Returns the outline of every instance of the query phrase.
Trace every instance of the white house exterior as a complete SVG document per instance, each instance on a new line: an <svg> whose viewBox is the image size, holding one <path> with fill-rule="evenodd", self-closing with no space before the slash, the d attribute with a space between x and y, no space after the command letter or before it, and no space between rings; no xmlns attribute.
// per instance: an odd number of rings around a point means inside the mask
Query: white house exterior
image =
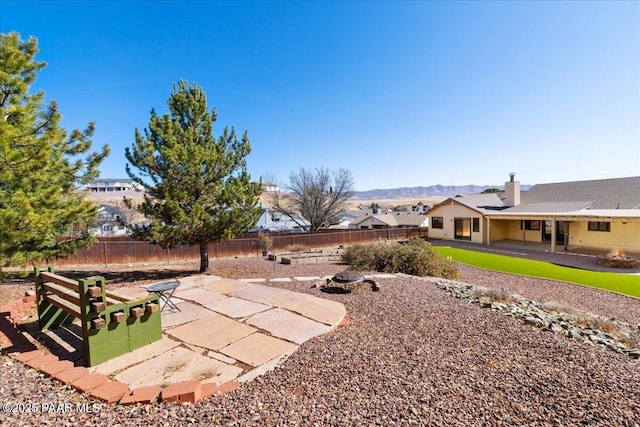
<svg viewBox="0 0 640 427"><path fill-rule="evenodd" d="M98 211L98 216L96 224L94 227L90 228L90 232L99 237L105 237L126 236L128 233L127 227L125 221L125 217L120 210L112 206L104 205L100 205Z"/></svg>
<svg viewBox="0 0 640 427"><path fill-rule="evenodd" d="M275 232L298 232L307 231L304 229L311 224L306 220L299 216L295 216L295 220L289 216L268 208L263 208L263 209L255 227L250 232L266 231Z"/></svg>
<svg viewBox="0 0 640 427"><path fill-rule="evenodd" d="M113 192L135 190L141 190L144 188L138 184L131 179L96 179L88 184L86 188L87 191L98 192Z"/></svg>

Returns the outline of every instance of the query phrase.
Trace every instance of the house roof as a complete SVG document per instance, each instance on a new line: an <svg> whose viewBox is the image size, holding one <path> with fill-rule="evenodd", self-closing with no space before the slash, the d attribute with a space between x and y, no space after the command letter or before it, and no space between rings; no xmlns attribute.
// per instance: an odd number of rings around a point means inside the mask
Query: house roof
<svg viewBox="0 0 640 427"><path fill-rule="evenodd" d="M377 220L392 227L398 226L398 223L393 215L387 213L381 214L375 214L368 212L354 220L351 224L357 225L363 222L368 219L372 218Z"/></svg>
<svg viewBox="0 0 640 427"><path fill-rule="evenodd" d="M393 215L399 226L420 226L428 220L427 216L417 212L396 212L389 215Z"/></svg>
<svg viewBox="0 0 640 427"><path fill-rule="evenodd" d="M456 196L446 200L434 208L445 205L453 200L480 213L494 217L505 217L515 215L519 217L548 214L587 217L605 216L612 217L640 217L640 177L621 178L542 184L535 185L528 190L521 192L521 204L511 207L504 206L503 193L496 193Z"/></svg>
<svg viewBox="0 0 640 427"><path fill-rule="evenodd" d="M403 226L419 226L428 221L428 216L415 212L391 212L378 214L374 214L370 212L367 212L354 220L351 224L357 225L370 218L372 218L392 227Z"/></svg>
<svg viewBox="0 0 640 427"><path fill-rule="evenodd" d="M429 212L430 216L438 207L445 205L451 201L454 201L480 213L487 214L492 213L498 210L504 209L504 203L500 193L484 193L486 194L464 195L458 195L447 199L432 208Z"/></svg>
<svg viewBox="0 0 640 427"><path fill-rule="evenodd" d="M542 203L570 203L574 206L581 205L583 209L640 209L640 176L634 177L568 182L535 185L528 190L521 193L521 205L507 209L510 211L524 205L532 205Z"/></svg>

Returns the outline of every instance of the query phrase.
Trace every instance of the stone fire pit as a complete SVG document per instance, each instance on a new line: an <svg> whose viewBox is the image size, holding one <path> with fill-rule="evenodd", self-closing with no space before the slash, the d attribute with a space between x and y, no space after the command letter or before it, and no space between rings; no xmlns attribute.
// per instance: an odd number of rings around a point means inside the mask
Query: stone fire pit
<svg viewBox="0 0 640 427"><path fill-rule="evenodd" d="M367 279L359 273L352 271L345 271L335 275L331 279L327 278L326 281L321 281L312 286L315 287L319 287L321 291L329 293L357 293L363 289L363 285L367 284L370 285L372 291L379 291L380 288L377 282L371 279Z"/></svg>
<svg viewBox="0 0 640 427"><path fill-rule="evenodd" d="M598 256L597 260L600 265L608 267L621 268L637 268L638 263L637 259L626 256L624 254L620 255L613 255L609 254L604 256Z"/></svg>

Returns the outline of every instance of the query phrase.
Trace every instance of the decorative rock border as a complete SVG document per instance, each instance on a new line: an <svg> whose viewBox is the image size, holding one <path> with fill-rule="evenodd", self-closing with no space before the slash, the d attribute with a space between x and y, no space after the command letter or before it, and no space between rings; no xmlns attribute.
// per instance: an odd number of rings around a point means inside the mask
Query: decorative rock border
<svg viewBox="0 0 640 427"><path fill-rule="evenodd" d="M173 384L163 388L158 386L148 387L141 387L131 391L128 384L117 381L113 381L101 374L92 374L86 367L74 366L72 362L64 360L59 360L57 356L45 353L37 349L35 345L27 339L17 327L18 321L31 314L36 307L35 295L30 295L17 300L6 303L0 306L0 343L1 351L16 360L42 372L46 375L89 395L94 398L109 403L118 403L122 405L145 404L161 402L195 403L216 394L231 392L237 389L239 384L234 380L220 385L213 383L203 384L196 380L185 381Z"/></svg>
<svg viewBox="0 0 640 427"><path fill-rule="evenodd" d="M625 354L635 359L640 359L640 346L631 344L631 342L637 343L640 338L640 324L636 327L623 322L603 320L612 326L615 332L607 332L597 328L575 315L561 311L552 310L537 302L504 292L475 286L459 282L444 280L436 280L435 285L455 297L491 310L503 315L523 320L525 324L533 326L578 340L590 345L599 345L616 352ZM593 315L593 320L602 319Z"/></svg>

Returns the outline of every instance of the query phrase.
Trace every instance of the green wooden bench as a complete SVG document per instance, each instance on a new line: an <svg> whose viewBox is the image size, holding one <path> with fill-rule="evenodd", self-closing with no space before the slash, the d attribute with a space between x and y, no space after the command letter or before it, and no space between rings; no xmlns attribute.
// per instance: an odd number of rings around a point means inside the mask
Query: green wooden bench
<svg viewBox="0 0 640 427"><path fill-rule="evenodd" d="M41 330L51 329L71 323L76 319L80 319L85 362L89 366L93 366L161 339L162 336L159 297L155 295L136 300L105 288L105 278L100 276L75 280L56 274L52 266L34 268L35 276L39 326Z"/></svg>

